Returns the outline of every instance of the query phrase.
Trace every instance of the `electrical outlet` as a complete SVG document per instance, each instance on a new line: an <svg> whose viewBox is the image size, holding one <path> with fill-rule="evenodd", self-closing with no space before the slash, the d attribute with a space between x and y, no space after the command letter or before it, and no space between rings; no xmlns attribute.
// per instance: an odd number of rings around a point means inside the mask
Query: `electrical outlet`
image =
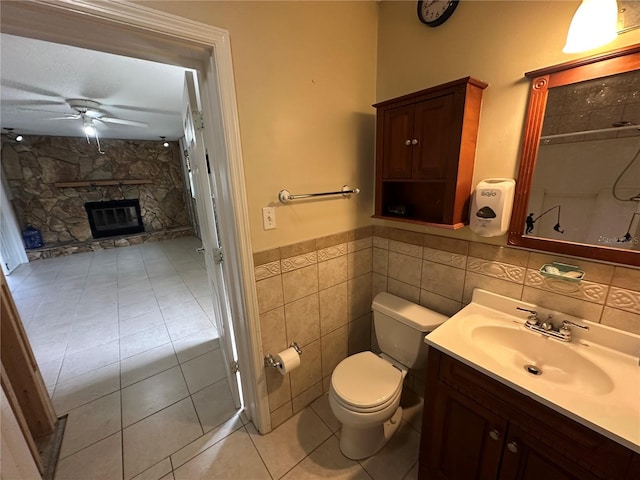
<svg viewBox="0 0 640 480"><path fill-rule="evenodd" d="M263 230L276 229L275 207L265 207L262 209L263 223Z"/></svg>

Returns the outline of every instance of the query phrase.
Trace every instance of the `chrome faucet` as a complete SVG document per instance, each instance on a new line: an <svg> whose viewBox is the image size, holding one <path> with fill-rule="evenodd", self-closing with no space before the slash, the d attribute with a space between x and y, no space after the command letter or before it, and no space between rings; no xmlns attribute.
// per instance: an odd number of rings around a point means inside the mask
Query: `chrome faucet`
<svg viewBox="0 0 640 480"><path fill-rule="evenodd" d="M552 320L553 316L549 313L546 321L542 323L539 322L537 311L516 307L517 310L528 312L530 314L527 318L526 322L524 326L528 329L557 339L564 342L571 342L572 338L572 332L570 326L577 327L585 330L589 330L589 327L568 320L564 320L558 327L554 326Z"/></svg>
<svg viewBox="0 0 640 480"><path fill-rule="evenodd" d="M548 314L548 316L547 321L543 322L539 327L546 331L551 331L556 330L552 322L552 318L553 318L552 314Z"/></svg>

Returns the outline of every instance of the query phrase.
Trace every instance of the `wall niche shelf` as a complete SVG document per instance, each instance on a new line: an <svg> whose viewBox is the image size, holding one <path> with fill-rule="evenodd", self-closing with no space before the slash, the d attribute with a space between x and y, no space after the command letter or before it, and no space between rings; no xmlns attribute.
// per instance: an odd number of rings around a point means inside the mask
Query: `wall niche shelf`
<svg viewBox="0 0 640 480"><path fill-rule="evenodd" d="M377 110L376 143L376 165L375 218L452 229L462 228L468 221L468 213L479 119L483 91L488 85L470 76L375 104Z"/></svg>
<svg viewBox="0 0 640 480"><path fill-rule="evenodd" d="M92 187L103 186L113 186L132 185L151 184L153 180L143 179L126 179L118 180L112 179L114 180L83 180L59 182L54 183L54 186L58 188Z"/></svg>

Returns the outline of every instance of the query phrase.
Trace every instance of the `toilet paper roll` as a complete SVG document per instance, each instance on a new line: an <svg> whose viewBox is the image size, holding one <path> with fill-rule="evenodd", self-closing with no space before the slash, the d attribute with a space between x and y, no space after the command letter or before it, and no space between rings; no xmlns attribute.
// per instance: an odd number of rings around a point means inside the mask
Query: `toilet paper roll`
<svg viewBox="0 0 640 480"><path fill-rule="evenodd" d="M300 365L300 357L295 348L290 347L276 355L275 360L278 369L281 374L284 375L292 370L296 368Z"/></svg>

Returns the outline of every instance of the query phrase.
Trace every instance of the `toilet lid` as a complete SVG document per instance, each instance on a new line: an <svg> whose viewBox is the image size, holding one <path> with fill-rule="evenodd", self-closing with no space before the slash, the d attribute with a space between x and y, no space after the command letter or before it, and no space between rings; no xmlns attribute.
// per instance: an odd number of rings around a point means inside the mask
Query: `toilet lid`
<svg viewBox="0 0 640 480"><path fill-rule="evenodd" d="M401 371L371 352L367 351L356 354L346 358L334 369L331 381L334 390L344 402L362 408L373 408L386 402L397 393L401 385L403 376Z"/></svg>

